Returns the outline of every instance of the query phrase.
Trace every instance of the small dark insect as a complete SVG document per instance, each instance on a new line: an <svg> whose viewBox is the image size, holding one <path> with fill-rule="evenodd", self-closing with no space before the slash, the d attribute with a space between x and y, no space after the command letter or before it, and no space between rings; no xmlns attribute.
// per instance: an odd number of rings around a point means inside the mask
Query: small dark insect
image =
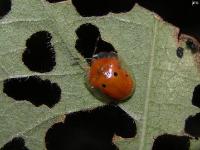
<svg viewBox="0 0 200 150"><path fill-rule="evenodd" d="M182 58L184 53L183 54L184 50L182 47L178 47L176 51L176 54L178 58Z"/></svg>
<svg viewBox="0 0 200 150"><path fill-rule="evenodd" d="M193 54L197 52L198 50L198 46L192 41L194 40L188 39L186 42L187 48L189 48Z"/></svg>

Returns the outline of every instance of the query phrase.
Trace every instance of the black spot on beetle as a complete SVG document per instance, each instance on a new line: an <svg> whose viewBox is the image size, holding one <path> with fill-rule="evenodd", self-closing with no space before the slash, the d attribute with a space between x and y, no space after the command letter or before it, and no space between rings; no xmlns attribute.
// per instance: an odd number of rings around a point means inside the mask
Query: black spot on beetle
<svg viewBox="0 0 200 150"><path fill-rule="evenodd" d="M46 145L47 150L61 150L65 149L72 150L70 149L77 150L118 150L118 148L113 144L112 139L115 134L124 138L130 138L136 136L136 125L134 119L132 118L124 111L117 105L104 105L106 106L96 108L92 110L75 112L67 115L64 122L60 122L55 124L47 131L45 139Z"/></svg>
<svg viewBox="0 0 200 150"><path fill-rule="evenodd" d="M182 47L178 47L176 51L176 54L178 58L182 58L184 53L184 49Z"/></svg>
<svg viewBox="0 0 200 150"><path fill-rule="evenodd" d="M102 87L105 88L106 86L106 84L102 84Z"/></svg>
<svg viewBox="0 0 200 150"><path fill-rule="evenodd" d="M114 76L118 76L118 73L116 72L114 72Z"/></svg>
<svg viewBox="0 0 200 150"><path fill-rule="evenodd" d="M11 9L12 2L10 1L12 0L0 0L0 20L2 18L7 14L8 14Z"/></svg>
<svg viewBox="0 0 200 150"><path fill-rule="evenodd" d="M101 39L101 36L99 30L96 26L89 23L85 23L87 24L82 24L76 31L77 36L78 36L75 47L81 55L85 58L92 58L93 55L100 52L112 52L110 51L116 52L113 46L109 43ZM90 59L85 59L89 62L90 62Z"/></svg>
<svg viewBox="0 0 200 150"><path fill-rule="evenodd" d="M65 1L67 0L46 0L51 3L55 3Z"/></svg>
<svg viewBox="0 0 200 150"><path fill-rule="evenodd" d="M190 144L190 142L189 137L185 136L179 136L167 134L164 134L159 136L155 139L152 149L153 150L189 150Z"/></svg>
<svg viewBox="0 0 200 150"><path fill-rule="evenodd" d="M10 97L18 101L22 101L25 100L29 101L34 105L38 107L39 106L43 104L49 106L47 107L52 107L57 103L58 103L61 97L61 90L59 86L55 83L51 83L50 80L43 80L41 79L37 76L29 76L31 77L14 78L8 79L4 81L4 87L3 92L5 93Z"/></svg>
<svg viewBox="0 0 200 150"><path fill-rule="evenodd" d="M199 51L197 50L199 49L197 45L194 43L192 39L188 39L186 42L187 48L189 48L191 50L192 54L194 54Z"/></svg>
<svg viewBox="0 0 200 150"><path fill-rule="evenodd" d="M79 14L84 17L96 16L100 16L108 14L110 12L117 13L126 12L130 11L133 7L135 3L135 0L72 0L72 2Z"/></svg>
<svg viewBox="0 0 200 150"><path fill-rule="evenodd" d="M187 133L196 138L199 138L200 136L200 113L198 113L194 116L190 116L186 119L185 124L185 129L184 129L186 133Z"/></svg>
<svg viewBox="0 0 200 150"><path fill-rule="evenodd" d="M52 37L50 33L46 31L41 31L34 33L28 40L27 38L26 44L27 48L25 50L23 54L23 58L22 59L25 65L32 71L40 72L41 73L48 72L52 70L56 64L55 57L55 52L53 46L52 47L50 40L51 42Z"/></svg>
<svg viewBox="0 0 200 150"><path fill-rule="evenodd" d="M30 150L25 146L25 142L23 138L19 137L16 137L14 138L9 142L6 144L1 148L0 149L1 150Z"/></svg>
<svg viewBox="0 0 200 150"><path fill-rule="evenodd" d="M198 85L194 88L192 100L192 104L195 106L200 108L200 84Z"/></svg>

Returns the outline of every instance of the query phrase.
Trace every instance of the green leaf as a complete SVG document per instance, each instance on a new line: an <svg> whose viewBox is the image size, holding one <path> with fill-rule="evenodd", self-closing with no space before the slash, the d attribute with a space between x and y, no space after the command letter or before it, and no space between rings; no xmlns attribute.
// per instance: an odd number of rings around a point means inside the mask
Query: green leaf
<svg viewBox="0 0 200 150"><path fill-rule="evenodd" d="M56 122L58 122L63 114L89 108L94 108L103 104L92 96L84 85L84 77L86 64L83 59L77 52L75 48L76 36L75 31L81 24L88 23L92 23L98 27L104 40L111 43L117 50L120 56L125 60L136 79L136 91L133 97L128 101L119 105L126 111L136 120L138 131L136 138L126 139L117 139L115 142L121 150L147 150L151 149L154 139L159 135L165 133L183 135L184 125L185 119L190 115L196 114L200 110L191 104L192 93L195 86L199 83L200 77L198 70L194 62L194 57L189 50L185 50L183 59L176 57L176 50L179 45L187 49L183 41L178 42L177 38L178 32L177 28L165 22L153 13L137 5L128 13L114 14L111 13L102 17L81 17L74 8L70 1L53 4L48 3L44 0L14 0L11 12L0 21L0 104L0 147L16 136L21 136L25 138L27 147L33 150L45 149L45 142L44 138L47 130ZM56 106L51 109L45 106L36 107L30 103L25 101L17 102L3 93L3 80L18 76L30 76L37 75L44 79L48 79L59 84L62 90L61 100ZM52 72L40 74L31 71L22 63L22 54L25 48L25 42L32 34L41 30L48 30L53 36L52 42L56 51L56 66ZM192 149L193 150L200 148L200 142L192 142ZM80 58L79 65L74 65L76 58Z"/></svg>

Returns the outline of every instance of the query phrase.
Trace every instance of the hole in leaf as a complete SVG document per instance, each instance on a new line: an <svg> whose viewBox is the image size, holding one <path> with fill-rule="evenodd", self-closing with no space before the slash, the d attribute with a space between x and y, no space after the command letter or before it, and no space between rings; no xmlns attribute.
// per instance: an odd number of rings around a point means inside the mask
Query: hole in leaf
<svg viewBox="0 0 200 150"><path fill-rule="evenodd" d="M107 42L102 40L101 37L99 30L96 26L89 23L85 23L87 24L82 24L76 31L76 33L78 37L75 47L81 55L85 58L92 58L93 55L100 52L109 52L114 51L116 52L114 48L111 44ZM89 59L86 60L90 61Z"/></svg>
<svg viewBox="0 0 200 150"><path fill-rule="evenodd" d="M135 3L135 0L72 0L72 2L79 14L84 17L96 16L100 16L108 14L110 12L117 13L126 12L130 11L133 7Z"/></svg>
<svg viewBox="0 0 200 150"><path fill-rule="evenodd" d="M192 100L192 104L195 106L200 108L200 84L198 85L194 88Z"/></svg>
<svg viewBox="0 0 200 150"><path fill-rule="evenodd" d="M159 15L166 21L180 28L180 32L183 33L190 35L191 35L196 38L200 41L200 28L199 30L200 23L198 17L199 19L200 9L200 4L196 5L195 5L192 3L196 1L189 0L181 1L169 1L151 0L138 0L137 2L142 6L150 10L155 12Z"/></svg>
<svg viewBox="0 0 200 150"><path fill-rule="evenodd" d="M25 65L32 71L40 72L41 73L48 72L52 70L56 64L55 59L55 52L53 46L52 47L50 40L51 42L52 37L50 33L46 31L41 31L34 33L28 40L27 38L26 44L27 48L25 50L23 54L23 58L22 59Z"/></svg>
<svg viewBox="0 0 200 150"><path fill-rule="evenodd" d="M59 86L55 83L51 83L51 81L49 80L43 80L36 76L29 76L31 77L14 78L8 79L4 81L4 87L3 92L7 94L10 97L18 101L21 101L26 100L30 102L37 107L43 104L49 106L47 107L52 107L57 103L58 103L61 97L61 90Z"/></svg>
<svg viewBox="0 0 200 150"><path fill-rule="evenodd" d="M123 12L124 13L130 11L133 7L135 3L135 0L110 0L108 1L109 3L110 12L117 13L119 13Z"/></svg>
<svg viewBox="0 0 200 150"><path fill-rule="evenodd" d="M0 20L2 18L7 14L8 14L11 9L12 2L10 1L12 0L0 0Z"/></svg>
<svg viewBox="0 0 200 150"><path fill-rule="evenodd" d="M186 119L185 124L185 132L196 138L200 137L200 113L198 113L194 116L190 116Z"/></svg>
<svg viewBox="0 0 200 150"><path fill-rule="evenodd" d="M95 53L104 52L113 52L111 51L115 52L116 52L116 51L112 44L109 43L105 41L100 39L97 44L97 49Z"/></svg>
<svg viewBox="0 0 200 150"><path fill-rule="evenodd" d="M112 139L114 134L126 138L130 138L136 136L136 125L133 119L124 111L119 107L115 105L107 105L102 107L98 107L92 110L75 112L67 115L65 119L64 123L60 122L55 124L48 130L45 138L47 150L57 150L66 149L81 150L85 149L90 150L117 150L117 147L112 143Z"/></svg>
<svg viewBox="0 0 200 150"><path fill-rule="evenodd" d="M19 137L16 137L14 138L9 142L6 144L1 148L0 149L1 150L30 150L25 146L25 142L23 138Z"/></svg>
<svg viewBox="0 0 200 150"><path fill-rule="evenodd" d="M78 39L77 39L75 47L83 57L87 58L91 58L94 53L95 45L97 41L97 39L101 36L98 28L95 26L91 24L87 23L88 24L82 24L76 31L76 33L78 37Z"/></svg>
<svg viewBox="0 0 200 150"><path fill-rule="evenodd" d="M159 136L155 139L152 150L189 150L190 144L190 142L189 137L185 136L179 136L167 134L164 134Z"/></svg>
<svg viewBox="0 0 200 150"><path fill-rule="evenodd" d="M55 3L65 1L67 0L46 0L51 3Z"/></svg>

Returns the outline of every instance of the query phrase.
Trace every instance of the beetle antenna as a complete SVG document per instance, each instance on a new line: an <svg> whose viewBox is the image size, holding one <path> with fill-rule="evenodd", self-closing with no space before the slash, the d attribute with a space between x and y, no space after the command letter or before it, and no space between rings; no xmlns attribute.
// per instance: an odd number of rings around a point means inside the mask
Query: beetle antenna
<svg viewBox="0 0 200 150"><path fill-rule="evenodd" d="M94 46L94 51L92 57L94 56L97 50L97 46L100 39L100 36L98 36Z"/></svg>

